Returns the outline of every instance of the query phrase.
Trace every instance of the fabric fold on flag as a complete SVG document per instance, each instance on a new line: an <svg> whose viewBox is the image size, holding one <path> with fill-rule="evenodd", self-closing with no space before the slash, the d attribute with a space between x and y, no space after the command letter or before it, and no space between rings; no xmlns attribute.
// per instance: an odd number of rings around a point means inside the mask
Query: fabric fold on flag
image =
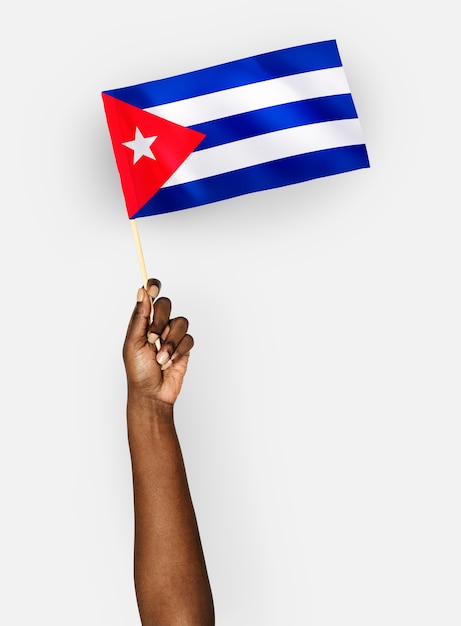
<svg viewBox="0 0 461 626"><path fill-rule="evenodd" d="M168 120L177 129L183 128L189 145L181 152L181 159L158 188L149 193L149 179L140 183L146 187L139 195L143 202L129 208L129 217L140 217L179 210L227 199L232 197L368 167L369 161L361 127L335 41L331 40L268 53L134 86L103 92L103 98L112 98L151 115L157 120ZM130 147L134 143L135 131L144 138L143 129L125 125L127 136L125 142L119 133L115 140L111 127L121 125L105 110L122 182L125 176L135 177L146 160L153 173L161 164L155 154L156 144L152 142L152 156L147 152L134 164ZM154 137L154 125L149 125L150 138ZM197 133L190 137L185 131Z"/></svg>

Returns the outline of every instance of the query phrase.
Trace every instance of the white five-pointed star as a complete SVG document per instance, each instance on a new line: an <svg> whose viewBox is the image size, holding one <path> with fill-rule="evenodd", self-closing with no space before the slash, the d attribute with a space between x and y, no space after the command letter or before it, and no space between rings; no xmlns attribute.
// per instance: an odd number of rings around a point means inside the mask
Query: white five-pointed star
<svg viewBox="0 0 461 626"><path fill-rule="evenodd" d="M151 148L152 143L156 140L158 136L144 137L138 127L136 127L134 140L122 143L133 151L133 164L135 164L143 155L151 159L156 160Z"/></svg>

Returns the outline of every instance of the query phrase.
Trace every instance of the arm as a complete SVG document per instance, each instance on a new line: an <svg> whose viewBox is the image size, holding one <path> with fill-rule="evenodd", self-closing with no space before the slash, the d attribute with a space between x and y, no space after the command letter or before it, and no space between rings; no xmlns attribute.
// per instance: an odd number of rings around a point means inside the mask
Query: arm
<svg viewBox="0 0 461 626"><path fill-rule="evenodd" d="M160 281L150 280L146 289L139 289L136 306L129 325L123 351L128 387L127 415L128 433L133 475L135 527L134 564L135 585L142 626L213 626L215 622L212 596L182 455L174 424L173 407L180 390L193 342L192 337L187 334L188 322L183 316L170 320L171 302L166 298L157 299L153 306L153 320L150 324L151 303L160 289ZM162 348L157 352L155 342L158 337L162 338Z"/></svg>

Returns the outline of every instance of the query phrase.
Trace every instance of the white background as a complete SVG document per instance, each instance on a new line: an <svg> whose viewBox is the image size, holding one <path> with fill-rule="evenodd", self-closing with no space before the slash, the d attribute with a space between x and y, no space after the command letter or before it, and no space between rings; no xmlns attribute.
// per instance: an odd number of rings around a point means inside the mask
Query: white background
<svg viewBox="0 0 461 626"><path fill-rule="evenodd" d="M139 625L132 578L132 492L125 424L125 381L120 349L141 277L105 121L100 92L293 45L336 38L366 139L371 168L138 222L149 274L160 278L175 315L187 315L196 341L176 416L215 598L218 626L459 625L461 621L460 388L460 261L458 36L453 3L334 1L175 2L81 0L77 3L27 1L3 6L0 17L2 221L0 247L2 277L0 471L0 623L6 626Z"/></svg>

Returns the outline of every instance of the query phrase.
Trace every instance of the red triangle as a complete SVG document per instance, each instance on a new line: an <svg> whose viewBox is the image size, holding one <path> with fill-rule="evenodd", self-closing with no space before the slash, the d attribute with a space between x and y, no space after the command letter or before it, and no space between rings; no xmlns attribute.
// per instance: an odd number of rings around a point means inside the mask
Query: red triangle
<svg viewBox="0 0 461 626"><path fill-rule="evenodd" d="M127 210L130 218L150 199L171 176L203 139L205 135L162 118L103 93L104 106L116 162L119 172ZM157 136L150 148L155 159L142 156L134 163L134 150L122 144L135 140L136 128L145 137Z"/></svg>

